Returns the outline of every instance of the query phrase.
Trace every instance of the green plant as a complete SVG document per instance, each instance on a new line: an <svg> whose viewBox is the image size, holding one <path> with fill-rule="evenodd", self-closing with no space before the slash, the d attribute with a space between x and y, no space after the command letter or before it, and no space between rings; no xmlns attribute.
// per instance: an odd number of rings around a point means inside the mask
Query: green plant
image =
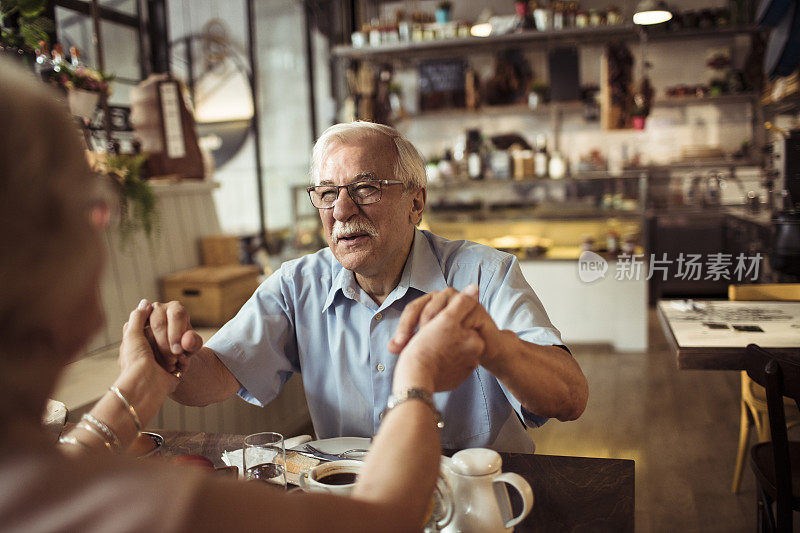
<svg viewBox="0 0 800 533"><path fill-rule="evenodd" d="M134 231L140 228L144 231L148 238L151 238L158 225L158 216L155 195L149 183L141 178L141 170L147 159L147 154L128 155L121 154L107 156L101 170L117 182L121 197L119 228L123 241L127 240Z"/></svg>
<svg viewBox="0 0 800 533"><path fill-rule="evenodd" d="M54 77L54 82L65 89L70 90L77 89L109 95L109 85L115 76L103 73L85 66L80 66L76 68L67 65L63 65L59 74Z"/></svg>
<svg viewBox="0 0 800 533"><path fill-rule="evenodd" d="M38 47L40 41L49 42L49 33L54 30L54 24L52 20L43 16L47 4L47 0L0 0L0 44L25 50L32 51Z"/></svg>
<svg viewBox="0 0 800 533"><path fill-rule="evenodd" d="M529 91L536 93L543 97L547 96L550 88L548 84L540 81L533 80L528 84Z"/></svg>

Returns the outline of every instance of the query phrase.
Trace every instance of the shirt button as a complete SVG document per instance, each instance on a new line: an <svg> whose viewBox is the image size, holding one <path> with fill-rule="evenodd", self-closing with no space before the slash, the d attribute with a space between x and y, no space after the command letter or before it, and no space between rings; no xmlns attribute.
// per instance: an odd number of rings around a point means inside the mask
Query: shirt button
<svg viewBox="0 0 800 533"><path fill-rule="evenodd" d="M378 321L382 320L383 316L382 313L378 312L379 313L376 313L374 317L376 321Z"/></svg>
<svg viewBox="0 0 800 533"><path fill-rule="evenodd" d="M385 366L381 363L379 363L376 367L376 368L378 372L382 372L385 370Z"/></svg>

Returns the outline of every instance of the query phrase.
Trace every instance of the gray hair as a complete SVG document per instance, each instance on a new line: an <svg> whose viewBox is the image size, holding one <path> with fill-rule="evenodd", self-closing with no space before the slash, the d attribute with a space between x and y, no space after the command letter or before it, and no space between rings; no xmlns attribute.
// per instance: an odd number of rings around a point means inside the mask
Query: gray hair
<svg viewBox="0 0 800 533"><path fill-rule="evenodd" d="M310 176L312 185L318 183L321 166L330 148L335 145L351 145L356 144L371 136L384 135L393 142L396 149L394 165L395 178L403 181L406 190L426 187L426 177L424 161L415 147L395 129L386 125L363 121L356 121L349 123L342 123L334 125L325 130L314 145L311 163Z"/></svg>
<svg viewBox="0 0 800 533"><path fill-rule="evenodd" d="M3 325L3 334L0 339L0 363L8 363L10 359L31 357L29 350L19 350L27 338L48 339L51 325L64 320L63 314L72 308L93 275L92 265L99 265L103 252L99 235L92 229L88 206L93 197L95 183L79 140L79 131L68 113L62 96L35 78L32 73L0 57L0 121L3 131L0 147L0 251L0 321Z"/></svg>

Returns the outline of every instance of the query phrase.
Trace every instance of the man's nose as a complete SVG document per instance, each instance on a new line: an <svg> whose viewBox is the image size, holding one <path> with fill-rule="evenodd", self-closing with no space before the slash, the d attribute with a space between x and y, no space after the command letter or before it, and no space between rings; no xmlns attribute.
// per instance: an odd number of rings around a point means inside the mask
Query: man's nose
<svg viewBox="0 0 800 533"><path fill-rule="evenodd" d="M346 188L339 189L339 195L334 203L333 210L333 215L336 220L341 221L346 221L358 212L358 207L353 201Z"/></svg>

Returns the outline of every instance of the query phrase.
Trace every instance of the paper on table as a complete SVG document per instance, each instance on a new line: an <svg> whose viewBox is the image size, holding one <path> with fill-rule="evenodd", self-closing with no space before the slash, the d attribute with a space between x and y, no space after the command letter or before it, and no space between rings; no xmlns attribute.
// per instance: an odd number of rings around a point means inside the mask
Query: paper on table
<svg viewBox="0 0 800 533"><path fill-rule="evenodd" d="M223 451L221 458L224 463L228 466L236 466L239 470L239 474L242 479L244 477L243 460L243 452L241 448L233 451ZM302 435L286 439L284 442L285 449L293 448L312 440L311 435ZM289 479L290 482L296 482L296 478L294 481ZM287 478L291 474L287 473Z"/></svg>

